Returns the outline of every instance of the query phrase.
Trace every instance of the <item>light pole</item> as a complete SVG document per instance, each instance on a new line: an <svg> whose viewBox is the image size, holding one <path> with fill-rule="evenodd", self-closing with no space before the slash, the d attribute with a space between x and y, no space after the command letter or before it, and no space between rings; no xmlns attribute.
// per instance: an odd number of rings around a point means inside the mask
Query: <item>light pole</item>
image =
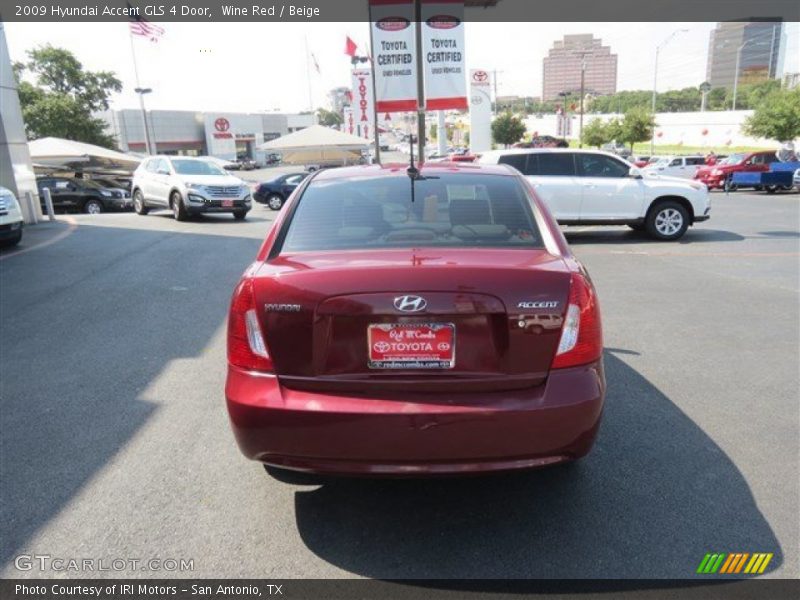
<svg viewBox="0 0 800 600"><path fill-rule="evenodd" d="M653 117L655 117L656 111L657 79L658 65L660 50L674 38L677 34L681 33L688 32L688 29L679 29L674 31L660 44L656 48L654 71L654 79L652 97L652 105L651 110ZM651 157L654 153L654 149L655 127L651 136L650 151Z"/></svg>
<svg viewBox="0 0 800 600"><path fill-rule="evenodd" d="M155 154L155 148L151 148L151 142L147 119L144 99L144 95L152 93L152 88L148 88L136 87L134 90L138 95L144 130L144 136L146 152L148 154Z"/></svg>
<svg viewBox="0 0 800 600"><path fill-rule="evenodd" d="M581 53L581 64L580 97L580 106L579 129L579 148L582 148L582 136L584 112L585 86L586 57L587 53Z"/></svg>

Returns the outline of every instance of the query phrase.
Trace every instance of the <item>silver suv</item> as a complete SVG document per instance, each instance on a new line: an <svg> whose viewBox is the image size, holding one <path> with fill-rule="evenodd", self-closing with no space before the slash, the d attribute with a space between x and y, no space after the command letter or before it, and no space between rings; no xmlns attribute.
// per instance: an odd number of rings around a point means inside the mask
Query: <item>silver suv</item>
<svg viewBox="0 0 800 600"><path fill-rule="evenodd" d="M134 208L139 215L145 215L152 209L171 209L176 220L184 220L191 216L206 213L232 213L235 219L243 221L251 208L252 200L249 186L242 180L229 174L212 162L206 159L180 156L155 156L144 160L134 173L132 185Z"/></svg>

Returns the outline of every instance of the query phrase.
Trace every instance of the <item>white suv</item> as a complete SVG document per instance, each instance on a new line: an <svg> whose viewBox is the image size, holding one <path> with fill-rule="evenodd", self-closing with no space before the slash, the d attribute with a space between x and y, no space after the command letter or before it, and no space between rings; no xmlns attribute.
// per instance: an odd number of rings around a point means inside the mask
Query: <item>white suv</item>
<svg viewBox="0 0 800 600"><path fill-rule="evenodd" d="M643 177L640 171L625 161L607 152L566 149L510 149L490 151L482 154L477 162L485 164L508 164L524 174L560 224L627 225L636 230L643 230L656 239L673 240L680 238L691 224L707 220L710 216L709 192L703 183L665 176Z"/></svg>
<svg viewBox="0 0 800 600"><path fill-rule="evenodd" d="M209 160L182 156L156 156L144 159L135 172L133 177L132 188L134 207L137 214L146 215L152 208L168 208L172 211L176 220L184 220L190 216L205 213L232 213L235 219L244 220L251 207L252 201L250 189L244 181L227 173L221 168Z"/></svg>
<svg viewBox="0 0 800 600"><path fill-rule="evenodd" d="M11 190L0 186L0 246L13 246L19 243L22 237L23 221L22 213L18 202Z"/></svg>

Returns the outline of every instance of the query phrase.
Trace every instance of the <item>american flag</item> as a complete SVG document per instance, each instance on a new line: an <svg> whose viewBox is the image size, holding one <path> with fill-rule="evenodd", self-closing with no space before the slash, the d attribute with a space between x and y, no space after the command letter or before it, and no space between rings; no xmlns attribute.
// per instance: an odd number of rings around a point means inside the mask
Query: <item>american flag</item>
<svg viewBox="0 0 800 600"><path fill-rule="evenodd" d="M165 31L163 28L151 22L140 16L131 17L129 25L132 34L147 37L150 41L157 42L160 37L164 35ZM130 2L127 6L131 7Z"/></svg>

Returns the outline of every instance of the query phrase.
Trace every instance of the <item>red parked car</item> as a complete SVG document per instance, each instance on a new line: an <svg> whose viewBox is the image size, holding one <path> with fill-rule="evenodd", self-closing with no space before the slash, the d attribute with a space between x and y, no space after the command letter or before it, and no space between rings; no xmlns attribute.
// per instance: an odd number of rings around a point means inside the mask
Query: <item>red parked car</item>
<svg viewBox="0 0 800 600"><path fill-rule="evenodd" d="M701 167L695 172L694 179L702 182L710 189L724 189L726 180L730 179L735 172L765 172L769 170L769 165L778 160L774 151L761 151L757 152L732 154L713 165ZM730 184L729 189L735 189L736 185Z"/></svg>
<svg viewBox="0 0 800 600"><path fill-rule="evenodd" d="M228 373L225 393L233 431L243 454L274 468L321 473L395 476L472 473L537 467L579 459L590 451L598 429L605 395L600 314L595 289L585 269L572 254L555 222L526 179L509 166L431 164L410 175L404 165L354 167L323 171L308 177L288 200L254 261L234 290L228 321Z"/></svg>

